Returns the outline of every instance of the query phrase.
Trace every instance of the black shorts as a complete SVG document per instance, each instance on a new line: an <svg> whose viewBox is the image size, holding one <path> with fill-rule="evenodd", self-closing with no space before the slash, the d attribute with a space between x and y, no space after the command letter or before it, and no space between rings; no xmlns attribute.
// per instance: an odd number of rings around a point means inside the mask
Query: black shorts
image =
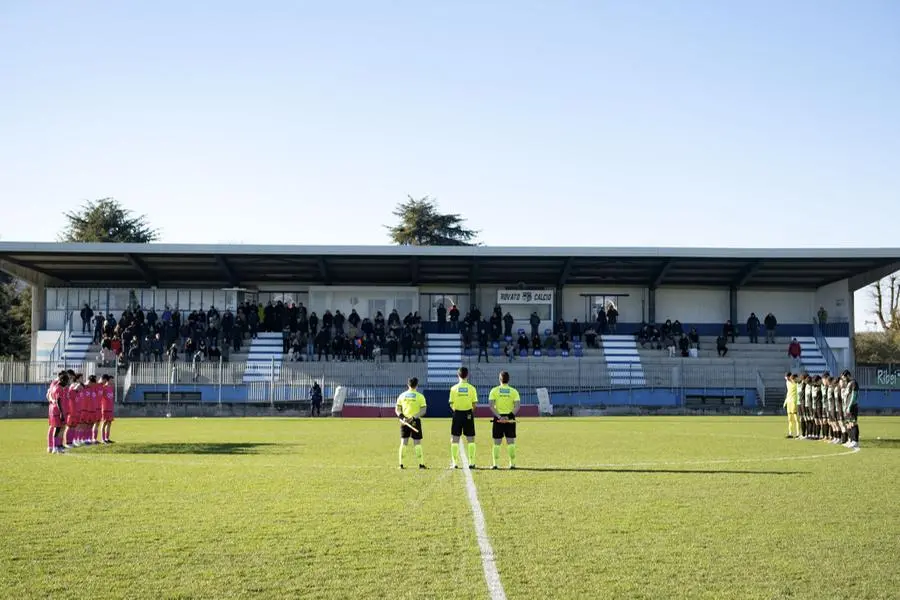
<svg viewBox="0 0 900 600"><path fill-rule="evenodd" d="M454 411L453 414L451 426L451 436L459 436L464 435L468 437L475 437L475 426L473 410L466 410L464 411Z"/></svg>
<svg viewBox="0 0 900 600"><path fill-rule="evenodd" d="M849 412L847 414L847 420L855 423L857 419L858 415L858 404L854 404L849 408Z"/></svg>
<svg viewBox="0 0 900 600"><path fill-rule="evenodd" d="M414 440L422 440L422 424L420 418L415 418L409 423L419 431L414 431L405 425L401 424L400 427L400 433L402 439L411 438Z"/></svg>
<svg viewBox="0 0 900 600"><path fill-rule="evenodd" d="M499 439L504 438L511 439L515 439L516 435L516 423L514 419L515 417L513 413L502 415L512 420L506 423L500 423L495 417L492 421L492 439Z"/></svg>

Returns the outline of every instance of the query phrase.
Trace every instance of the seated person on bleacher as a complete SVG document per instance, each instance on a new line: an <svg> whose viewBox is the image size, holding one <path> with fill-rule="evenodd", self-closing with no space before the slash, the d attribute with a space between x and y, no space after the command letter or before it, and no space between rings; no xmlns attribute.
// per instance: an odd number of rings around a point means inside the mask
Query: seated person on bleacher
<svg viewBox="0 0 900 600"><path fill-rule="evenodd" d="M569 339L567 334L564 333L559 336L559 348L561 352L567 352L570 350L570 346Z"/></svg>
<svg viewBox="0 0 900 600"><path fill-rule="evenodd" d="M699 350L699 335L695 327L692 327L687 337L691 345Z"/></svg>
<svg viewBox="0 0 900 600"><path fill-rule="evenodd" d="M519 336L517 342L518 351L527 351L529 344L528 338L523 331Z"/></svg>
<svg viewBox="0 0 900 600"><path fill-rule="evenodd" d="M675 355L676 346L676 342L674 338L670 335L662 339L663 344L667 351L669 356L672 357Z"/></svg>
<svg viewBox="0 0 900 600"><path fill-rule="evenodd" d="M546 336L543 345L544 349L548 350L553 349L557 349L558 341L556 336L552 334Z"/></svg>
<svg viewBox="0 0 900 600"><path fill-rule="evenodd" d="M723 335L721 335L716 339L717 351L719 357L723 357L727 355L728 350L727 345L727 338Z"/></svg>
<svg viewBox="0 0 900 600"><path fill-rule="evenodd" d="M534 349L540 349L542 344L541 343L541 339L539 334L535 333L532 337L531 342L531 347Z"/></svg>
<svg viewBox="0 0 900 600"><path fill-rule="evenodd" d="M687 336L681 336L679 342L679 347L682 357L689 357L690 342Z"/></svg>
<svg viewBox="0 0 900 600"><path fill-rule="evenodd" d="M557 335L566 332L566 326L564 320L561 318L559 318L554 326L553 333Z"/></svg>
<svg viewBox="0 0 900 600"><path fill-rule="evenodd" d="M675 337L683 336L684 332L682 323L676 319L672 325L672 335Z"/></svg>
<svg viewBox="0 0 900 600"><path fill-rule="evenodd" d="M585 340L587 347L594 348L598 348L597 337L596 330L592 327L588 327L584 334Z"/></svg>
<svg viewBox="0 0 900 600"><path fill-rule="evenodd" d="M660 328L660 336L664 341L672 335L672 321L667 319L664 323Z"/></svg>

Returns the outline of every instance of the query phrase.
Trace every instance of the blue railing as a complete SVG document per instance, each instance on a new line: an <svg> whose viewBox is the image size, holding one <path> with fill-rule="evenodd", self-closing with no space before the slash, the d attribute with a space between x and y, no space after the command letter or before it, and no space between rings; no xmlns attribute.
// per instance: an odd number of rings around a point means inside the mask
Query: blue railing
<svg viewBox="0 0 900 600"><path fill-rule="evenodd" d="M823 326L820 326L817 319L813 320L813 332L817 346L825 359L828 370L833 376L841 372L834 353L827 341Z"/></svg>

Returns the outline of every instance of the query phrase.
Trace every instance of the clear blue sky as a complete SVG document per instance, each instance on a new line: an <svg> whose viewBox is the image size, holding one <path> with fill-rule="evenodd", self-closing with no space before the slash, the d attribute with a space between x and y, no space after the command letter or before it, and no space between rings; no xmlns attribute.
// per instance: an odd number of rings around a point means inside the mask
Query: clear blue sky
<svg viewBox="0 0 900 600"><path fill-rule="evenodd" d="M147 214L167 242L384 243L392 208L408 194L437 196L442 209L463 214L489 245L896 246L900 190L900 4L892 0L719 2L498 1L494 2L84 2L0 0L0 236L7 240L52 240L63 224L61 213L85 199L114 195L135 211Z"/></svg>

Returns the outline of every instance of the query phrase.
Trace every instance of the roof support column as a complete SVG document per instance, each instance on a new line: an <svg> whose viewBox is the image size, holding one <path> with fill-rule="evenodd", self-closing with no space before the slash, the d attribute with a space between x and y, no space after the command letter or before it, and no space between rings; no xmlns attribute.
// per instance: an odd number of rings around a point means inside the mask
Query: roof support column
<svg viewBox="0 0 900 600"><path fill-rule="evenodd" d="M854 372L856 367L855 346L855 310L854 287L852 280L848 279L847 285L848 291L848 313L849 345L846 358L846 365L843 367Z"/></svg>
<svg viewBox="0 0 900 600"><path fill-rule="evenodd" d="M31 330L30 359L33 363L38 360L37 355L38 343L37 345L38 332L46 327L46 290L44 284L31 284Z"/></svg>
<svg viewBox="0 0 900 600"><path fill-rule="evenodd" d="M648 294L647 311L648 313L647 318L647 322L652 324L656 324L656 288L651 286L649 289Z"/></svg>
<svg viewBox="0 0 900 600"><path fill-rule="evenodd" d="M733 325L738 322L737 316L738 314L737 298L738 294L738 288L735 286L731 286L729 290L729 317Z"/></svg>
<svg viewBox="0 0 900 600"><path fill-rule="evenodd" d="M553 323L560 318L571 321L572 317L571 315L563 315L563 304L562 300L563 294L563 285L557 285L555 290L554 299L552 307L552 314L550 315L551 327Z"/></svg>

